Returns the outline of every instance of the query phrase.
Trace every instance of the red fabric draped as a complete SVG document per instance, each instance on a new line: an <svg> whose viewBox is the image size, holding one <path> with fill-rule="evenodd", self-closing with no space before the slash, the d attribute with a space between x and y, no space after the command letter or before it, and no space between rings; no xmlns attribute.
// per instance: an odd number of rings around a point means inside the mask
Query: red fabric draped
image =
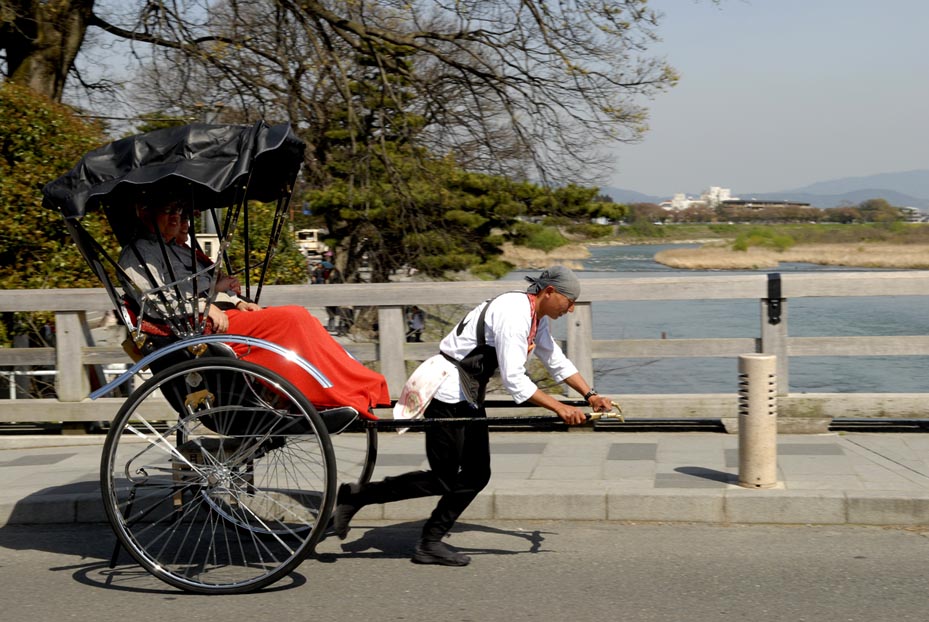
<svg viewBox="0 0 929 622"><path fill-rule="evenodd" d="M325 390L306 372L297 365L269 351L240 344L230 344L240 358L250 361L276 372L296 386L318 410L351 405L364 417L376 419L369 409L375 406L390 406L390 396L385 377L367 368L349 355L341 345L333 339L319 321L302 306L266 307L258 311L227 310L229 321L229 333L264 339L291 350L315 366L333 383L333 387Z"/></svg>

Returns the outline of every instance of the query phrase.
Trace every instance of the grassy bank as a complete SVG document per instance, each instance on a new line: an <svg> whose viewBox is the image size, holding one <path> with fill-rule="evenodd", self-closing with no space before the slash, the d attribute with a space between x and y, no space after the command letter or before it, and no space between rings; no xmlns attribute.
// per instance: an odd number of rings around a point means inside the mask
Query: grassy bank
<svg viewBox="0 0 929 622"><path fill-rule="evenodd" d="M748 225L669 225L657 227L668 232L657 239L664 243L686 240L701 240L701 248L665 250L656 254L655 260L670 267L686 269L753 269L776 268L782 261L853 267L900 269L929 269L929 225L922 223L899 223L847 225L825 224ZM639 236L636 243L644 243ZM647 238L653 243L657 238Z"/></svg>
<svg viewBox="0 0 929 622"><path fill-rule="evenodd" d="M594 238L566 235L570 243L546 252L521 246L504 245L501 259L521 269L538 269L558 262L577 269L589 255L588 246L602 244L668 244L688 242L700 242L700 248L666 250L656 254L656 261L674 268L737 270L774 268L781 262L796 262L855 267L902 269L929 269L929 223L852 224L788 224L766 225L734 224L685 224L649 225L617 226L612 235Z"/></svg>
<svg viewBox="0 0 929 622"><path fill-rule="evenodd" d="M742 251L710 244L699 248L666 250L655 254L655 261L673 268L701 270L742 270L776 268L782 262L869 268L904 269L929 269L929 244L854 243L850 244L805 244L782 250L754 247Z"/></svg>

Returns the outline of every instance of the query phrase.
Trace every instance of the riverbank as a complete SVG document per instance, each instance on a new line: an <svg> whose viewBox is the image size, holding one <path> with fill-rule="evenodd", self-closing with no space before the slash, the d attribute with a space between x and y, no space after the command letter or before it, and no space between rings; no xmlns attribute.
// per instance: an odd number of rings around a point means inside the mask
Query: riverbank
<svg viewBox="0 0 929 622"><path fill-rule="evenodd" d="M554 264L560 264L575 270L583 269L583 261L590 257L590 251L585 244L574 243L565 245L548 252L521 246L515 246L511 243L505 243L502 247L502 254L501 259L513 265L515 269L524 270L544 269Z"/></svg>
<svg viewBox="0 0 929 622"><path fill-rule="evenodd" d="M663 250L655 254L654 261L671 268L695 270L744 270L777 268L780 263L805 263L833 266L886 269L929 269L929 244L821 244L797 245L784 251L751 246L746 250L733 250L731 245L705 240L682 240L681 244L702 243L702 247ZM581 244L570 244L547 253L539 250L505 245L502 258L519 270L543 269L554 264L560 264L576 270L583 269L584 261L590 257L588 246ZM612 242L616 245L626 245L621 242Z"/></svg>
<svg viewBox="0 0 929 622"><path fill-rule="evenodd" d="M929 226L924 224L892 223L883 225L790 224L778 225L698 225L674 224L651 228L652 236L643 236L631 228L617 227L614 237L578 240L575 236L570 243L548 252L510 244L503 244L501 258L519 270L541 269L557 263L579 270L591 255L589 248L597 246L667 244L702 245L698 248L684 248L661 251L655 255L655 261L672 268L699 270L743 270L776 268L780 263L808 263L833 266L893 269L929 269ZM747 250L733 250L741 238L757 238L762 242L749 242ZM787 241L780 249L764 242Z"/></svg>
<svg viewBox="0 0 929 622"><path fill-rule="evenodd" d="M777 268L780 263L808 263L833 266L893 269L929 269L929 244L821 244L799 245L783 250L754 247L743 250L733 250L731 245L723 246L716 242L696 248L668 249L655 254L654 261L673 268L697 270L741 270Z"/></svg>

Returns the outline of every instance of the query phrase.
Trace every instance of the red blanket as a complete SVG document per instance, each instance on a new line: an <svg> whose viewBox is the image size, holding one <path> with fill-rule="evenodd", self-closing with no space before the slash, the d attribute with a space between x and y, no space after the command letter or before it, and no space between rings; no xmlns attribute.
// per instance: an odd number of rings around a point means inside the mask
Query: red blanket
<svg viewBox="0 0 929 622"><path fill-rule="evenodd" d="M275 371L296 386L318 410L343 406L353 406L363 417L377 419L371 411L374 406L390 406L390 396L385 378L352 358L338 342L333 339L317 319L301 306L267 307L253 312L233 310L227 312L229 319L229 333L264 339L291 350L309 362L326 375L334 385L326 390L300 367L269 351L240 344L230 344L239 357Z"/></svg>

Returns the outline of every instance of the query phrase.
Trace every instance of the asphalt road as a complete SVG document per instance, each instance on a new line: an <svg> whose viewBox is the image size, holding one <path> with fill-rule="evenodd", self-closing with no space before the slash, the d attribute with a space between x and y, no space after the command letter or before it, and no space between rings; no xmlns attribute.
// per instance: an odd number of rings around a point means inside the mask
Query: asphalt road
<svg viewBox="0 0 929 622"><path fill-rule="evenodd" d="M452 622L590 620L718 622L722 620L848 622L927 620L929 616L929 530L856 527L715 526L687 524L623 524L599 522L495 522L461 525L449 541L473 556L471 565L464 568L417 566L407 560L421 524L368 523L355 528L344 543L331 539L319 544L317 558L308 560L287 579L260 593L229 596L186 595L157 581L125 558L114 570L106 567L113 540L107 526L10 526L0 529L0 618L5 622L45 620L306 620L342 622L352 620Z"/></svg>

